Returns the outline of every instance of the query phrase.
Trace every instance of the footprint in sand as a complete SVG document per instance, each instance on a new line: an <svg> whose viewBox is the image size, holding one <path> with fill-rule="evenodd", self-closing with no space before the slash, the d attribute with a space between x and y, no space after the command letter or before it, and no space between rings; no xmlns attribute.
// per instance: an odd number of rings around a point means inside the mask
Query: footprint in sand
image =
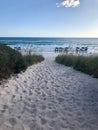
<svg viewBox="0 0 98 130"><path fill-rule="evenodd" d="M41 118L41 124L44 125L47 123L47 120L43 118Z"/></svg>
<svg viewBox="0 0 98 130"><path fill-rule="evenodd" d="M23 124L21 122L14 118L10 118L8 119L4 119L2 123L1 125L0 123L0 130L25 130Z"/></svg>
<svg viewBox="0 0 98 130"><path fill-rule="evenodd" d="M53 111L48 111L47 113L47 117L51 119L59 117L58 116L58 112L55 110L51 110Z"/></svg>

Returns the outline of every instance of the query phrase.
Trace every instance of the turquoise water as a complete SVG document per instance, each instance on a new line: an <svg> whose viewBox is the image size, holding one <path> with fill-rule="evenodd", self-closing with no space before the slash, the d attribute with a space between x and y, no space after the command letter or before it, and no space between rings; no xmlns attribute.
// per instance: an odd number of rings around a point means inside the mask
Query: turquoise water
<svg viewBox="0 0 98 130"><path fill-rule="evenodd" d="M0 38L0 43L7 44L9 46L13 48L16 47L21 47L23 49L31 49L36 51L47 52L53 52L56 46L57 47L65 47L69 46L70 48L75 49L76 46L82 47L80 46L85 46L89 48L89 52L98 52L98 38L14 38L8 37L10 38L4 37L2 38Z"/></svg>

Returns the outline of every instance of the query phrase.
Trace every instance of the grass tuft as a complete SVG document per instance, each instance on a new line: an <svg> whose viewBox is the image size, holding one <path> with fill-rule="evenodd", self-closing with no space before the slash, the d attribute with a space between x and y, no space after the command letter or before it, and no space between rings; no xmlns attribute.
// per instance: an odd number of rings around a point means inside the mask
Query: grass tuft
<svg viewBox="0 0 98 130"><path fill-rule="evenodd" d="M63 64L67 66L73 67L75 69L88 74L90 75L94 75L92 76L98 78L98 56L94 57L94 56L87 57L83 56L79 56L67 55L59 55L61 56L57 56L55 60L57 63Z"/></svg>
<svg viewBox="0 0 98 130"><path fill-rule="evenodd" d="M21 71L25 71L27 67L35 63L37 63L43 61L44 59L42 56L38 55L32 55L22 56L22 54L15 50L7 46L0 43L0 80L3 79L7 79L11 74L18 73Z"/></svg>

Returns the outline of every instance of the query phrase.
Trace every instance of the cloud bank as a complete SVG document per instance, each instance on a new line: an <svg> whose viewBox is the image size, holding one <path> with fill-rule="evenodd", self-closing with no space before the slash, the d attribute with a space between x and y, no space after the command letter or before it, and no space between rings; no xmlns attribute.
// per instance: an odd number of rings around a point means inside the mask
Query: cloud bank
<svg viewBox="0 0 98 130"><path fill-rule="evenodd" d="M60 3L56 3L57 7L62 7L60 6L69 7L76 7L80 5L80 1L78 0L64 0L64 1Z"/></svg>

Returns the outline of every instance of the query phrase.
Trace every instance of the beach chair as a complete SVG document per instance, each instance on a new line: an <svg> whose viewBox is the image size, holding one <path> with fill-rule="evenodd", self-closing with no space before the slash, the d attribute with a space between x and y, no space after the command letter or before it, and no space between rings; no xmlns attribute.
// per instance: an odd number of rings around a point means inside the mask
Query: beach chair
<svg viewBox="0 0 98 130"><path fill-rule="evenodd" d="M55 52L58 52L58 47L56 47L55 50Z"/></svg>
<svg viewBox="0 0 98 130"><path fill-rule="evenodd" d="M80 47L76 47L76 54L80 53Z"/></svg>
<svg viewBox="0 0 98 130"><path fill-rule="evenodd" d="M65 53L68 54L69 48L70 47L65 47L64 50Z"/></svg>
<svg viewBox="0 0 98 130"><path fill-rule="evenodd" d="M59 52L63 52L63 48L61 47L59 47Z"/></svg>

